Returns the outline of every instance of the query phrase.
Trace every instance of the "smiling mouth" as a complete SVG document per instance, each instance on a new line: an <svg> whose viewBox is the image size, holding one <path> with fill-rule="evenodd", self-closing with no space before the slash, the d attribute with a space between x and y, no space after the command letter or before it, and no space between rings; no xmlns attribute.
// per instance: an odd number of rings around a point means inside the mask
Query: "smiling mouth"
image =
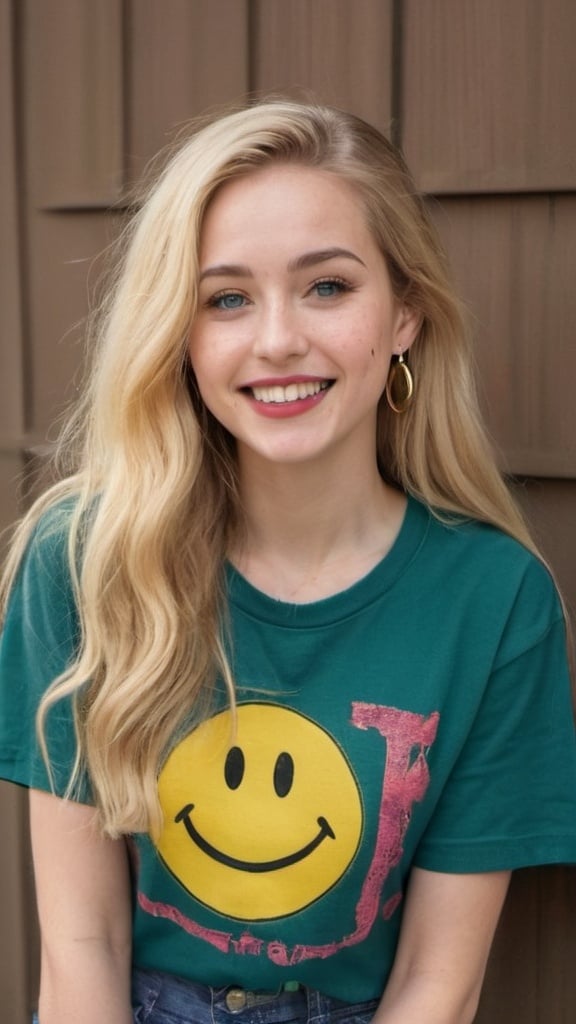
<svg viewBox="0 0 576 1024"><path fill-rule="evenodd" d="M294 382L287 385L275 385L247 387L243 390L257 401L266 404L283 404L313 397L324 391L328 390L333 384L333 380L324 380L322 381L310 381Z"/></svg>
<svg viewBox="0 0 576 1024"><path fill-rule="evenodd" d="M336 839L335 834L326 819L322 816L317 818L319 830L314 839L299 850L289 855L275 860L260 862L243 861L228 855L220 851L201 836L193 824L190 816L194 808L194 804L188 804L182 808L175 818L175 822L183 822L189 837L200 849L214 860L226 866L253 873L262 873L276 870L296 864L312 853L327 838Z"/></svg>

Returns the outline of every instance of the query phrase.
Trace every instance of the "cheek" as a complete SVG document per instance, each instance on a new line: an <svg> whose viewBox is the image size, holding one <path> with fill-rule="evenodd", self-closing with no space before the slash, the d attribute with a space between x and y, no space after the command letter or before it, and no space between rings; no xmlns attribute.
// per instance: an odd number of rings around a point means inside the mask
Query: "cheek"
<svg viewBox="0 0 576 1024"><path fill-rule="evenodd" d="M393 348L393 342L391 326L388 319L379 309L372 309L357 326L354 332L356 350L358 354L359 366L362 361L370 373L387 372Z"/></svg>
<svg viewBox="0 0 576 1024"><path fill-rule="evenodd" d="M225 375L225 362L215 345L211 342L210 338L196 334L191 336L188 348L188 352L191 366L196 378L201 393L204 388L209 388L216 384Z"/></svg>
<svg viewBox="0 0 576 1024"><path fill-rule="evenodd" d="M206 376L204 365L201 356L193 346L189 346L189 355L190 365L200 389Z"/></svg>
<svg viewBox="0 0 576 1024"><path fill-rule="evenodd" d="M188 341L188 358L192 369L195 375L198 376L201 362L198 341L195 335L191 334Z"/></svg>
<svg viewBox="0 0 576 1024"><path fill-rule="evenodd" d="M194 374L197 390L204 405L223 426L230 430L237 408L240 403L240 396L228 385L229 380L223 360L190 347L189 351L191 368Z"/></svg>
<svg viewBox="0 0 576 1024"><path fill-rule="evenodd" d="M210 364L203 359L203 355L195 344L190 344L188 350L190 365L195 382L195 389L198 393L203 403L210 411L214 413L215 382L212 377L210 370Z"/></svg>
<svg viewBox="0 0 576 1024"><path fill-rule="evenodd" d="M387 339L373 332L369 335L359 336L357 340L357 369L359 374L363 379L367 379L375 384L381 382L383 388L387 378L390 364L391 354Z"/></svg>

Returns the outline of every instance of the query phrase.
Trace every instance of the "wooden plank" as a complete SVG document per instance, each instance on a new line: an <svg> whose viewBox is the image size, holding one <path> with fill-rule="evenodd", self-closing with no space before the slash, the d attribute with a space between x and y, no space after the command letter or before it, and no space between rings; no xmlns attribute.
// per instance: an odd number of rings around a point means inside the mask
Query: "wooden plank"
<svg viewBox="0 0 576 1024"><path fill-rule="evenodd" d="M129 174L131 181L139 175L145 163L172 139L174 126L182 126L208 109L243 100L249 85L248 0L211 0L207 3L183 0L129 0L128 31L130 57L126 73L128 78Z"/></svg>
<svg viewBox="0 0 576 1024"><path fill-rule="evenodd" d="M0 219L3 244L0 260L0 306L2 310L0 342L0 432L13 436L24 430L22 291L19 206L17 187L22 175L17 144L16 120L19 109L19 100L16 94L16 36L15 1L0 0L0 147L3 157L0 163ZM38 960L32 925L30 871L24 814L25 792L0 781L0 818L2 822L0 845L0 905L2 909L0 933L0 998L2 1019L17 1024L29 1024L31 1017L31 991L35 987L34 964ZM17 518L19 486L23 466L19 451L0 452L0 564L4 558L8 537L4 531Z"/></svg>
<svg viewBox="0 0 576 1024"><path fill-rule="evenodd" d="M3 824L0 848L0 898L2 909L2 926L0 930L0 964L1 1020L11 1024L29 1024L31 1018L29 945L26 924L30 916L29 895L30 889L29 858L22 855L27 848L26 837L25 793L0 780L0 813Z"/></svg>
<svg viewBox="0 0 576 1024"><path fill-rule="evenodd" d="M576 95L576 4L568 0L437 0L433 3L403 0L402 132L404 149L421 188L431 192L550 190L573 189L576 181L576 133L574 129L574 99Z"/></svg>
<svg viewBox="0 0 576 1024"><path fill-rule="evenodd" d="M457 283L473 314L481 388L492 432L504 453L506 466L512 473L535 476L576 476L576 407L573 384L576 379L576 347L574 343L574 324L576 320L576 196L452 198L432 204L432 211L452 261Z"/></svg>
<svg viewBox="0 0 576 1024"><path fill-rule="evenodd" d="M256 0L254 5L253 74L252 87L259 94L273 92L307 97L350 110L366 119L385 132L389 132L392 115L392 83L393 0Z"/></svg>
<svg viewBox="0 0 576 1024"><path fill-rule="evenodd" d="M31 1013L29 993L34 986L34 966L36 950L33 936L30 879L30 870L25 811L25 796L22 790L0 781L0 819L2 823L0 834L0 904L2 911L0 918L0 1020L16 1024L29 1024ZM19 453L1 452L0 457L0 563L4 556L7 540L6 528L14 522L20 510L17 498L23 465Z"/></svg>
<svg viewBox="0 0 576 1024"><path fill-rule="evenodd" d="M29 182L33 205L45 208L101 207L114 203L120 194L123 167L122 0L41 0L22 0L23 50L27 92Z"/></svg>
<svg viewBox="0 0 576 1024"><path fill-rule="evenodd" d="M549 867L519 871L514 875L508 899L492 951L478 1015L474 1024L509 1024L512 1020L522 1024L572 1024L576 1016L576 976L572 967L576 950L576 872L575 868Z"/></svg>
<svg viewBox="0 0 576 1024"><path fill-rule="evenodd" d="M30 315L30 362L28 366L32 432L35 437L43 437L65 405L74 399L83 372L85 320L106 261L106 249L114 235L113 223L107 213L61 213L41 212L31 216L29 227Z"/></svg>
<svg viewBox="0 0 576 1024"><path fill-rule="evenodd" d="M0 232L2 239L0 255L0 307L2 314L0 321L0 434L16 434L24 429L25 419L22 360L23 354L22 294L18 183L21 179L17 141L16 120L18 108L15 86L16 78L14 35L15 33L13 0L0 0L0 149L2 156L0 163Z"/></svg>
<svg viewBox="0 0 576 1024"><path fill-rule="evenodd" d="M574 528L576 521L576 480L526 478L515 481L514 493L525 512L541 550L551 567L567 604L576 631L576 532ZM576 914L576 902L573 909Z"/></svg>
<svg viewBox="0 0 576 1024"><path fill-rule="evenodd" d="M23 480L24 462L22 453L17 450L12 451L2 450L0 454L0 564L2 560L7 539L6 534L2 532L12 525L22 511L20 497L23 486Z"/></svg>

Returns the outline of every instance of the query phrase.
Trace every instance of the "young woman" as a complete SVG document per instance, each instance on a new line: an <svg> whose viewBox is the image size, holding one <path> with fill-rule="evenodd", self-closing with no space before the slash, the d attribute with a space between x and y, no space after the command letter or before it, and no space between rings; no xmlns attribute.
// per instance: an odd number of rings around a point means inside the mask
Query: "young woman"
<svg viewBox="0 0 576 1024"><path fill-rule="evenodd" d="M393 1024L466 1024L475 1015L485 964L512 868L576 860L576 753L562 611L553 584L495 467L476 409L462 319L433 229L400 157L378 132L350 114L286 102L266 102L222 118L197 132L172 159L136 214L114 292L100 318L100 338L87 398L67 435L78 468L38 502L17 533L7 571L0 669L2 775L30 788L31 827L42 939L41 1024L333 1021Z"/></svg>

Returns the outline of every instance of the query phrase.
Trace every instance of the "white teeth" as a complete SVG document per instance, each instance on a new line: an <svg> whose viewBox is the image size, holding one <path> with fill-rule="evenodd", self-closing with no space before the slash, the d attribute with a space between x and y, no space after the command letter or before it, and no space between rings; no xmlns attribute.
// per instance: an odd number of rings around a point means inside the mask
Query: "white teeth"
<svg viewBox="0 0 576 1024"><path fill-rule="evenodd" d="M328 381L305 381L307 382L292 383L284 387L280 385L255 387L251 389L253 397L260 402L278 404L286 403L313 396L322 391L327 389L329 385Z"/></svg>

